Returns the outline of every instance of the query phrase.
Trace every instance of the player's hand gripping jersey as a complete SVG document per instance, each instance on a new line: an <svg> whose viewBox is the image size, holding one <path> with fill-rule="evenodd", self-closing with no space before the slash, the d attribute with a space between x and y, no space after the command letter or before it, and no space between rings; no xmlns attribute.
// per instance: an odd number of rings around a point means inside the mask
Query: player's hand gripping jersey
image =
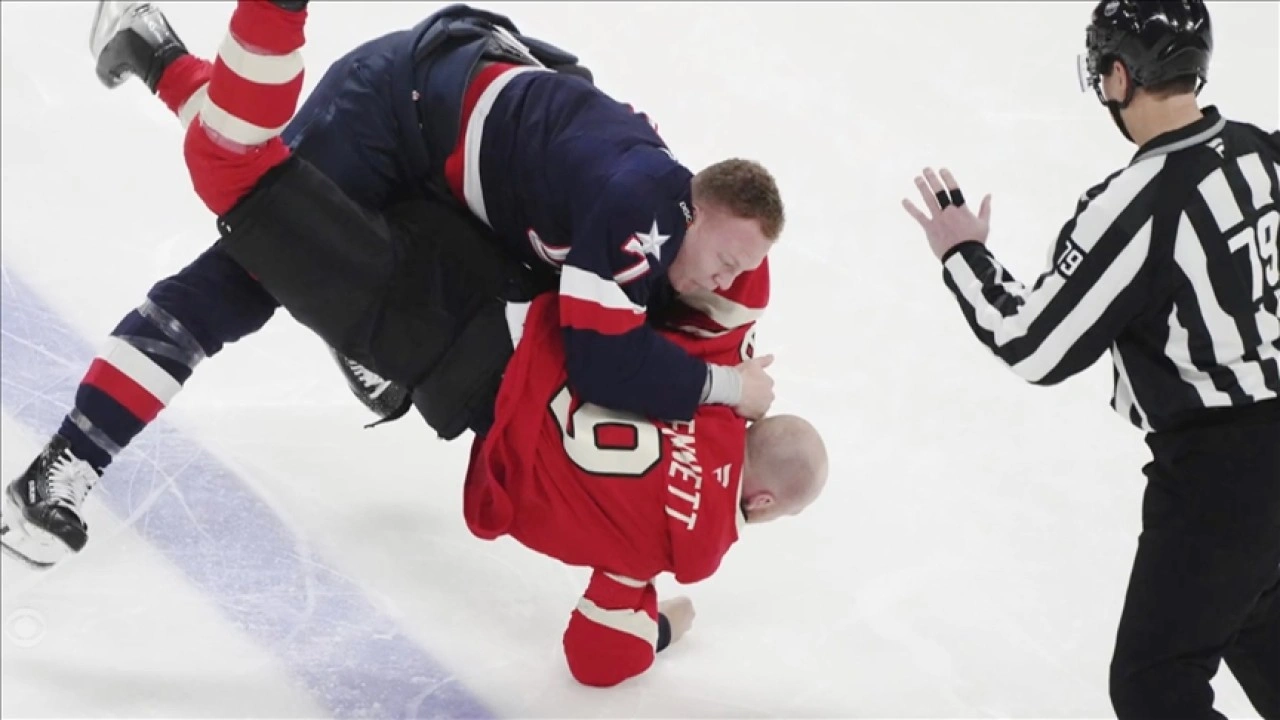
<svg viewBox="0 0 1280 720"><path fill-rule="evenodd" d="M492 432L475 446L465 489L464 510L470 531L486 540L508 535L530 548L572 565L594 568L590 584L572 615L563 638L567 661L574 678L588 685L611 686L643 672L653 663L659 632L657 598L652 579L668 571L681 583L699 582L715 572L742 525L741 498L746 422L726 406L703 405L691 422L658 422L581 403L568 385L557 297L544 294L531 305L522 338L502 383ZM662 333L707 362L734 366L750 355L754 321L768 300L768 264L743 276L727 291L689 303L697 306L670 319L684 330L666 329Z"/></svg>

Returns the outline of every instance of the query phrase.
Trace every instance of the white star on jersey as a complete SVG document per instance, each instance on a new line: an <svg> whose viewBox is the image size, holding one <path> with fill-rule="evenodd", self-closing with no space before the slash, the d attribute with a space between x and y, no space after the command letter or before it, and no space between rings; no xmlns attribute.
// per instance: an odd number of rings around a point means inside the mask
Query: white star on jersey
<svg viewBox="0 0 1280 720"><path fill-rule="evenodd" d="M660 233L656 217L648 233L638 232L633 235L632 241L628 243L627 249L639 255L652 255L656 261L661 259L661 246L671 237Z"/></svg>
<svg viewBox="0 0 1280 720"><path fill-rule="evenodd" d="M649 255L652 255L655 261L661 261L661 247L672 236L660 234L656 216L648 232L637 232L630 236L622 247L624 252L637 258L636 262L631 266L614 274L615 283L623 284L631 282L645 275L650 269Z"/></svg>

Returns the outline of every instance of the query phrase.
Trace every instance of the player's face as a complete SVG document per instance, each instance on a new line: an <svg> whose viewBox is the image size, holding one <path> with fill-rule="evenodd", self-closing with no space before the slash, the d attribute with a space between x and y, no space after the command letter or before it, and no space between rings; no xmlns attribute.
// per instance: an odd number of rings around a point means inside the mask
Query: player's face
<svg viewBox="0 0 1280 720"><path fill-rule="evenodd" d="M688 230L684 244L669 270L669 277L674 288L681 294L726 290L744 272L758 268L765 258L772 244L764 235L758 221L735 217L726 213L712 211L699 213L698 219Z"/></svg>

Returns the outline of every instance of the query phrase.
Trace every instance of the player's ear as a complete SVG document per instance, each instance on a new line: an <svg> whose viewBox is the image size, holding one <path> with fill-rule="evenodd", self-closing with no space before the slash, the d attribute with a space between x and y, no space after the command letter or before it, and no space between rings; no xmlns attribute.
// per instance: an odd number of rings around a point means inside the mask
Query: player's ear
<svg viewBox="0 0 1280 720"><path fill-rule="evenodd" d="M776 501L772 493L768 491L760 491L746 499L745 506L747 510L752 511L763 510L773 505Z"/></svg>
<svg viewBox="0 0 1280 720"><path fill-rule="evenodd" d="M1127 93L1129 85L1132 81L1131 76L1127 67L1123 62L1117 59L1112 61L1110 71L1108 75L1123 81L1124 86L1123 91Z"/></svg>

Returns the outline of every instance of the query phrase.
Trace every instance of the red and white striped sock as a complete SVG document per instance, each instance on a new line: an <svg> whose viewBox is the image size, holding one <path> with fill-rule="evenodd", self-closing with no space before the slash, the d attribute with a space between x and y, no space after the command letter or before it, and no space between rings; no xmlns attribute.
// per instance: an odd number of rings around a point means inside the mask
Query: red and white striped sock
<svg viewBox="0 0 1280 720"><path fill-rule="evenodd" d="M207 88L213 69L213 63L188 53L173 61L164 71L157 85L156 94L168 108L178 116L184 129L188 127L201 108L207 96Z"/></svg>
<svg viewBox="0 0 1280 720"><path fill-rule="evenodd" d="M204 97L187 132L184 153L196 192L213 212L223 215L251 190L264 173L287 159L290 153L279 136L296 110L304 79L303 59L300 50L305 42L304 27L308 11L288 11L264 0L239 0L228 30L213 64ZM184 103L198 99L200 88L196 86ZM187 110L178 102L180 116Z"/></svg>

